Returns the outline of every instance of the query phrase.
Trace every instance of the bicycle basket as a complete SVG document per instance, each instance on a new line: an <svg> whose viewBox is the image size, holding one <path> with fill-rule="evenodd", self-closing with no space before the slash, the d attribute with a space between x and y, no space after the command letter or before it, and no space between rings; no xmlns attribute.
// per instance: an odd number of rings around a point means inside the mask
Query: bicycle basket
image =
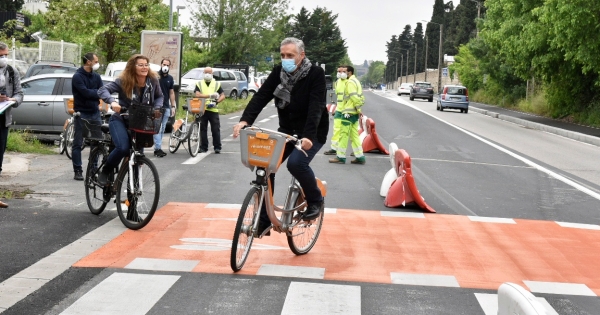
<svg viewBox="0 0 600 315"><path fill-rule="evenodd" d="M202 98L187 98L186 101L188 107L188 111L193 114L198 114L202 115L205 111L205 107L206 99Z"/></svg>
<svg viewBox="0 0 600 315"><path fill-rule="evenodd" d="M159 132L161 124L162 118L154 118L154 109L152 106L138 105L131 105L128 110L129 114L129 129L134 131L138 133L155 134Z"/></svg>
<svg viewBox="0 0 600 315"><path fill-rule="evenodd" d="M101 130L102 123L101 121L89 120L81 118L79 120L81 121L82 127L82 132L83 138L93 140L104 140L104 136L102 131Z"/></svg>
<svg viewBox="0 0 600 315"><path fill-rule="evenodd" d="M70 115L73 115L74 111L74 99L72 98L65 98L64 100L65 112Z"/></svg>
<svg viewBox="0 0 600 315"><path fill-rule="evenodd" d="M252 170L256 167L262 167L266 169L267 173L275 173L280 165L281 164L286 142L285 136L270 134L244 129L242 129L240 133L241 158L243 165L244 165Z"/></svg>
<svg viewBox="0 0 600 315"><path fill-rule="evenodd" d="M153 137L155 137L151 134L143 133L136 133L135 138L136 150L140 150L143 148L148 148L153 146L154 145L154 141Z"/></svg>

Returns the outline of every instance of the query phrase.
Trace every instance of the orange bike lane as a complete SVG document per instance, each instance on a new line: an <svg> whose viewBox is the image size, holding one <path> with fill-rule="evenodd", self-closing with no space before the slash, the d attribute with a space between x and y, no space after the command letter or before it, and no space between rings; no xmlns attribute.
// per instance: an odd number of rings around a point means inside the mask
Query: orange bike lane
<svg viewBox="0 0 600 315"><path fill-rule="evenodd" d="M600 294L600 269L595 265L600 259L600 231L594 226L567 227L556 222L515 219L500 219L437 214L406 213L397 210L385 211L336 209L325 215L323 227L315 247L307 255L295 256L289 249L285 235L274 232L268 237L255 239L247 261L240 274L255 275L263 264L274 265L324 268L324 280L393 283L391 273L454 276L460 287L495 290L504 282L513 282L524 286L524 281L535 281L584 284L596 294ZM157 211L149 225L138 231L126 231L96 251L74 264L75 267L124 268L137 258L162 259L176 261L198 261L192 272L233 274L229 266L231 241L239 209L235 205L214 207L209 204L172 202Z"/></svg>

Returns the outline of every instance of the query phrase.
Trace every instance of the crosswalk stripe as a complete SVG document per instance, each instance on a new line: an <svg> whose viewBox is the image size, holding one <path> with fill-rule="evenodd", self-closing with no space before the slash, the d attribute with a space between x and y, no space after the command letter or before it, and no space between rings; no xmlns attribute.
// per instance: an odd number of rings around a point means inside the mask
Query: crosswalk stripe
<svg viewBox="0 0 600 315"><path fill-rule="evenodd" d="M299 282L291 282L285 300L281 315L328 314L336 314L357 315L361 315L361 286L341 285Z"/></svg>
<svg viewBox="0 0 600 315"><path fill-rule="evenodd" d="M396 284L413 285L432 286L449 287L460 287L455 277L450 275L437 275L417 274L413 274L399 273L391 272L391 279L392 283Z"/></svg>
<svg viewBox="0 0 600 315"><path fill-rule="evenodd" d="M391 211L380 211L381 216L388 217L397 217L416 218L425 218L424 214L423 213L411 212Z"/></svg>
<svg viewBox="0 0 600 315"><path fill-rule="evenodd" d="M586 284L570 283L550 282L532 281L524 280L523 282L525 283L532 293L541 293L558 294L569 295L592 296L597 296Z"/></svg>
<svg viewBox="0 0 600 315"><path fill-rule="evenodd" d="M471 221L478 222L496 223L515 224L517 223L512 219L508 218L486 217L472 216L468 216L468 217Z"/></svg>
<svg viewBox="0 0 600 315"><path fill-rule="evenodd" d="M154 305L173 285L181 277L173 275L156 275L125 273L114 273L108 277L80 298L63 312L61 314L65 315L114 314L142 315L147 313Z"/></svg>
<svg viewBox="0 0 600 315"><path fill-rule="evenodd" d="M310 267L294 266L278 265L268 264L262 264L257 273L257 275L271 276L290 277L299 278L322 279L324 278L325 268Z"/></svg>
<svg viewBox="0 0 600 315"><path fill-rule="evenodd" d="M124 267L127 269L152 270L155 271L170 271L187 272L191 272L194 268L201 261L197 260L185 260L167 259L145 258L136 258L131 262Z"/></svg>
<svg viewBox="0 0 600 315"><path fill-rule="evenodd" d="M572 228L586 229L595 230L600 230L600 225L588 224L575 223L563 222L555 221L557 224L563 227Z"/></svg>

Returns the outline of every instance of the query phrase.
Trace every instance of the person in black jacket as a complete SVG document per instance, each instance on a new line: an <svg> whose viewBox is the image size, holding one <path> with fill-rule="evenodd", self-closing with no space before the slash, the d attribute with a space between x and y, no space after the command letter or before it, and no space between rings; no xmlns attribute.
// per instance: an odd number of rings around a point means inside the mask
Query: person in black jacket
<svg viewBox="0 0 600 315"><path fill-rule="evenodd" d="M302 141L302 149L306 151L308 157L288 143L284 152L283 161L289 157L287 164L288 170L299 182L304 192L308 206L302 218L307 221L317 218L323 208L323 197L317 185L314 174L309 164L326 141L329 128L329 120L326 107L326 83L323 69L312 64L305 55L304 44L301 40L291 37L283 40L280 46L280 53L282 60L282 64L275 67L259 90L253 97L244 111L239 123L235 125L233 134L234 138L238 136L241 129L247 125L252 125L263 108L274 98L279 118L279 126L278 131L291 135L297 135ZM258 232L260 236L271 225L264 203L261 212ZM274 188L274 174L271 174L271 179Z"/></svg>
<svg viewBox="0 0 600 315"><path fill-rule="evenodd" d="M74 102L74 111L80 113L79 118L75 119L75 123L72 153L72 161L74 172L74 180L83 180L82 160L81 155L83 140L83 136L82 132L83 124L82 119L89 121L93 124L95 123L99 125L102 123L100 115L98 91L103 85L100 75L95 72L99 67L98 58L96 54L90 52L84 55L82 59L82 65L73 76L72 81L72 90Z"/></svg>

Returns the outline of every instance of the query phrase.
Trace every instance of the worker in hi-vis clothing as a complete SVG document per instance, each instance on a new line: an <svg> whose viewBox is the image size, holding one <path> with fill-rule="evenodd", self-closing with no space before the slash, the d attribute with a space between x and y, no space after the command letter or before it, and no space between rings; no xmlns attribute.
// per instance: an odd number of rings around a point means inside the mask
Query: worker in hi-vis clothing
<svg viewBox="0 0 600 315"><path fill-rule="evenodd" d="M350 139L355 157L351 162L353 164L365 164L366 160L363 153L362 144L359 137L358 130L359 116L361 113L364 102L364 97L362 91L362 86L358 80L354 75L354 68L351 66L347 66L341 71L346 73L348 77L344 93L343 101L340 109L340 103L336 109L341 111L342 115L340 119L340 123L339 140L335 158L329 159L329 163L334 163L345 164L346 158L346 151L348 144L348 140Z"/></svg>
<svg viewBox="0 0 600 315"><path fill-rule="evenodd" d="M333 133L331 141L331 149L323 153L326 155L336 155L337 150L339 143L339 137L341 122L342 114L340 109L343 102L343 97L347 80L347 73L342 71L344 68L344 66L339 66L337 71L337 79L333 86L335 90L337 99L336 103L337 103L335 112L334 116L333 129Z"/></svg>

